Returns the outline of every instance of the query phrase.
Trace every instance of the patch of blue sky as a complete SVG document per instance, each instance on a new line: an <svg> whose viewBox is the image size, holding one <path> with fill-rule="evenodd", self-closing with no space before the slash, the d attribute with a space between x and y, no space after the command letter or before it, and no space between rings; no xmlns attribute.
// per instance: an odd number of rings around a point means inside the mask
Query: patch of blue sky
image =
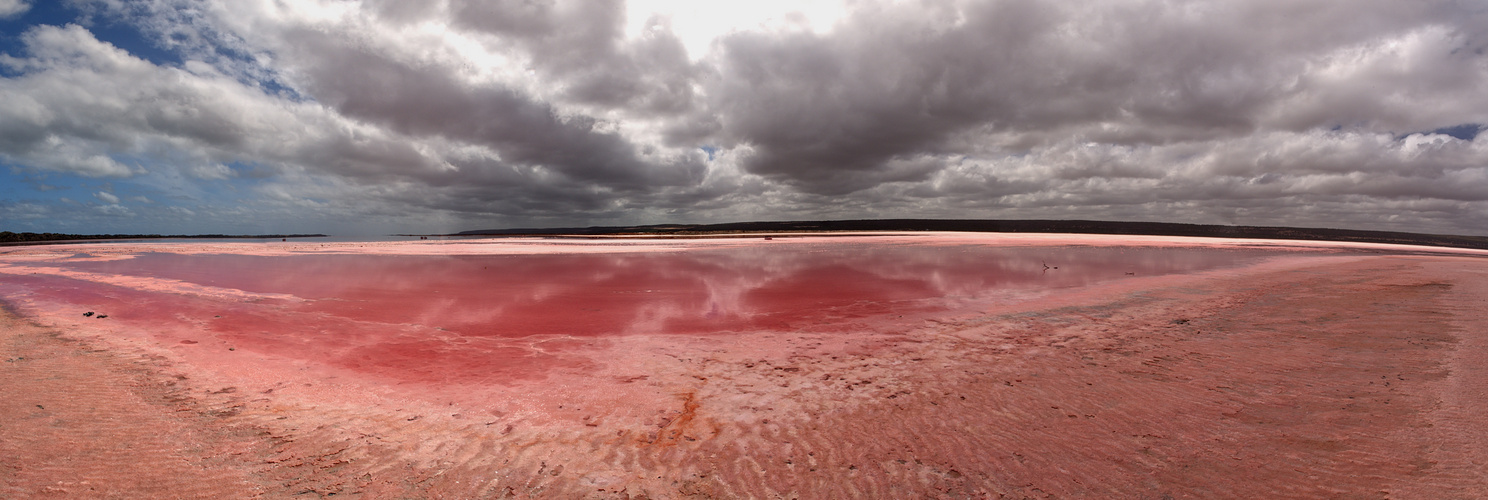
<svg viewBox="0 0 1488 500"><path fill-rule="evenodd" d="M222 179L205 181L185 175L177 168L151 168L147 160L119 158L114 158L127 164L146 166L145 173L127 178L94 178L67 172L39 171L0 161L0 202L13 203L28 203L55 206L79 203L141 207L177 207L191 209L205 205L224 206L240 205L257 196L253 188L265 182L267 178L234 174ZM244 164L229 168L235 171L253 169L251 165Z"/></svg>
<svg viewBox="0 0 1488 500"><path fill-rule="evenodd" d="M1481 132L1488 130L1488 125L1484 125L1475 123L1467 123L1458 125L1440 128L1428 131L1424 131L1396 134L1394 140L1402 140L1414 134L1427 134L1446 135L1461 140L1470 142L1475 140Z"/></svg>
<svg viewBox="0 0 1488 500"><path fill-rule="evenodd" d="M4 171L0 173L0 200L12 202L47 203L62 202L66 200L81 201L94 201L114 203L98 193L107 193L120 199L142 199L145 195L135 193L136 187L130 184L122 184L116 179L91 178L63 172L33 172L7 165ZM125 188L122 194L118 187Z"/></svg>
<svg viewBox="0 0 1488 500"><path fill-rule="evenodd" d="M1450 127L1444 127L1432 131L1431 133L1447 135L1465 141L1473 141L1486 126L1474 123L1469 123Z"/></svg>
<svg viewBox="0 0 1488 500"><path fill-rule="evenodd" d="M0 200L19 201L36 201L56 199L60 196L76 196L77 179L67 179L63 174L29 171L12 164L0 161ZM68 175L66 177L76 177Z"/></svg>
<svg viewBox="0 0 1488 500"><path fill-rule="evenodd" d="M266 93L295 102L304 102L310 99L291 87L284 85L276 78L266 78L257 80L260 86Z"/></svg>
<svg viewBox="0 0 1488 500"><path fill-rule="evenodd" d="M110 17L101 12L87 12L66 1L53 0L33 2L31 8L21 15L8 19L0 19L0 53L23 59L27 54L24 38L25 33L39 25L62 26L76 23L91 32L94 37L158 66L181 67L190 56L172 48L182 46L184 35L177 33L159 33L142 31L141 27L153 24L135 19ZM270 71L259 67L254 56L208 37L202 37L201 41L208 42L210 55L220 58L231 64L259 69L254 71L237 72L243 83L256 86L268 94L298 102L306 100L304 96L281 81ZM0 77L13 77L19 74L13 69L0 65Z"/></svg>
<svg viewBox="0 0 1488 500"><path fill-rule="evenodd" d="M186 174L177 168L153 170L146 174L117 183L121 199L139 197L145 197L153 202L188 207L206 204L239 204L250 194L251 187L263 182L259 179L246 178L235 175L219 179L206 179Z"/></svg>
<svg viewBox="0 0 1488 500"><path fill-rule="evenodd" d="M89 16L70 2L52 0L32 2L31 8L21 15L10 19L0 20L0 52L16 57L25 57L24 34L34 27L40 25L63 26L70 24L78 24L89 30L99 40L107 42L136 56L158 65L178 65L183 62L179 55L161 48L136 27L121 20Z"/></svg>

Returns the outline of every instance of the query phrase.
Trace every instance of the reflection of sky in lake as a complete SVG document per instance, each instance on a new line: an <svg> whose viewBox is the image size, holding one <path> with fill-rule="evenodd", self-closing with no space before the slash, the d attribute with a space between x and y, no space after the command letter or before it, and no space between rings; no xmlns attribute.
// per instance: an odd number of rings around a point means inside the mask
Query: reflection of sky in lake
<svg viewBox="0 0 1488 500"><path fill-rule="evenodd" d="M546 334L585 336L631 333L699 333L764 329L833 330L832 325L881 316L943 310L968 301L1001 301L1052 289L1075 287L1108 280L1205 270L1245 264L1278 251L1171 247L998 247L971 245L866 244L835 242L819 244L769 245L703 249L678 252L464 256L329 255L270 256L146 254L127 260L70 262L65 266L85 271L160 278L261 293L293 294L308 301L277 306L282 328L314 328L323 331L332 323L413 324L434 327L465 337L515 337ZM230 328L229 320L220 320L216 329Z"/></svg>

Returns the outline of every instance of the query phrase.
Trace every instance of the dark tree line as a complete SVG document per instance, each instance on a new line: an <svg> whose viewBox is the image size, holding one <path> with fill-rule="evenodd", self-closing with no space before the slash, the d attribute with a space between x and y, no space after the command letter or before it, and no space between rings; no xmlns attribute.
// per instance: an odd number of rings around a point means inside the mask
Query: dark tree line
<svg viewBox="0 0 1488 500"><path fill-rule="evenodd" d="M1482 249L1488 249L1488 237L1319 228L1208 225L1175 223L1068 220L967 220L888 219L878 220L794 221L725 223L721 224L676 224L639 226L501 229L458 232L456 236L536 235L701 235L763 232L816 233L843 231L944 231L1034 233L1067 233L1277 239L1388 243Z"/></svg>
<svg viewBox="0 0 1488 500"><path fill-rule="evenodd" d="M326 235L318 234L262 235L227 235L223 234L189 235L130 234L97 234L87 235L81 234L43 233L0 231L0 243L17 243L82 240L154 239L169 238L200 238L204 239L221 238L264 238L321 237Z"/></svg>

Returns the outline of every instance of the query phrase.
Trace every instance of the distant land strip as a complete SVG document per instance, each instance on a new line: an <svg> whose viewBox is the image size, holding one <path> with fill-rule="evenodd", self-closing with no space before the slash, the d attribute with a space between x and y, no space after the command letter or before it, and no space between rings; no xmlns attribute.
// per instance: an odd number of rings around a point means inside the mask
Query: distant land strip
<svg viewBox="0 0 1488 500"><path fill-rule="evenodd" d="M16 232L4 231L0 233L0 245L16 245L115 240L130 239L226 239L230 238L253 239L322 237L327 236L322 234L253 235L230 235L220 234L186 235L132 234L106 234L84 235L77 234Z"/></svg>
<svg viewBox="0 0 1488 500"><path fill-rule="evenodd" d="M622 235L695 236L760 233L811 233L865 231L934 231L1135 235L1303 240L1399 244L1478 249L1488 249L1488 237L1338 229L1215 225L1152 222L1124 222L1073 220L951 220L929 219L883 219L867 220L748 222L713 224L673 224L568 228L526 228L473 230L443 236L616 236Z"/></svg>

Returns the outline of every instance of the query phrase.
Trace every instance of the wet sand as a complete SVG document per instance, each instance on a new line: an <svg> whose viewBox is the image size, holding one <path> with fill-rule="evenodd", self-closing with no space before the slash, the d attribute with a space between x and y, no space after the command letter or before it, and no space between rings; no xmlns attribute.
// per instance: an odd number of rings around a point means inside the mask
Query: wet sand
<svg viewBox="0 0 1488 500"><path fill-rule="evenodd" d="M49 270L34 278L20 267L78 251L100 261L139 250L92 245L6 252L0 290L13 306L0 321L0 496L236 498L240 497L843 498L1108 498L1467 498L1488 496L1488 317L1488 258L1467 255L1301 254L1240 267L1106 281L1020 301L987 301L890 318L877 309L843 322L854 328L769 327L720 335L656 333L532 339L481 376L453 378L414 357L379 357L375 369L290 355L298 344L252 344L197 317L225 308L294 302L287 294L73 270ZM88 303L151 304L182 311L182 318L143 330L122 310L103 320L76 315L77 305L43 293L57 278L105 284ZM297 252L482 253L479 246L452 246L217 246L235 254L278 255ZM442 363L479 341L443 339L444 344L408 346L401 353L427 353ZM1002 241L1022 245L1102 244L1097 236ZM1144 244L1224 245L1187 239L1153 239Z"/></svg>

